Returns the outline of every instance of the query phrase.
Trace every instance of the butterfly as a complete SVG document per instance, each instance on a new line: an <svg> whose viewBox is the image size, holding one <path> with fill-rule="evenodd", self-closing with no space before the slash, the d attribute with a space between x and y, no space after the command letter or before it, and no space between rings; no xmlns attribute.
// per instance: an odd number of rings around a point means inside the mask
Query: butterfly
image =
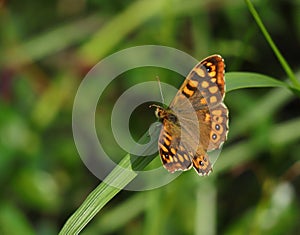
<svg viewBox="0 0 300 235"><path fill-rule="evenodd" d="M219 55L213 55L204 59L195 66L188 75L167 109L157 105L150 105L156 107L155 113L158 119L162 122L162 126L159 137L158 144L159 152L163 165L168 171L172 173L176 171L185 171L193 167L200 176L209 175L212 170L212 165L206 152L219 149L227 139L228 129L228 110L223 101L225 94L225 79L224 81L225 66L223 58Z"/></svg>

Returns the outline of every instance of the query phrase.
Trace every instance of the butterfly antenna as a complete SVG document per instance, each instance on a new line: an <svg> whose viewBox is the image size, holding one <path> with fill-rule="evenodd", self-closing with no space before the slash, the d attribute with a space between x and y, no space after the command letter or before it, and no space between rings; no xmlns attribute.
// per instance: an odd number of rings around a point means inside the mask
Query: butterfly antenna
<svg viewBox="0 0 300 235"><path fill-rule="evenodd" d="M162 91L161 83L159 78L157 75L156 78L157 79L160 92L162 100L162 104L164 104L164 99Z"/></svg>

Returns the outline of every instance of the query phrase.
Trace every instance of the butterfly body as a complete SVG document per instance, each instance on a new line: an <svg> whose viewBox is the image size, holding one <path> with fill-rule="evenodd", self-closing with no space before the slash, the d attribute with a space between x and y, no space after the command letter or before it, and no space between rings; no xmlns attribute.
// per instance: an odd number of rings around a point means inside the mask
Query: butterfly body
<svg viewBox="0 0 300 235"><path fill-rule="evenodd" d="M208 175L212 170L212 166L208 156L207 152L212 150L219 149L227 138L228 128L228 110L223 101L225 91L224 70L225 66L222 57L218 55L213 55L203 60L193 68L182 85L168 108L164 108L153 104L156 108L155 114L162 123L162 128L160 134L158 143L159 151L163 165L168 171L173 172L180 170L184 171L193 167L199 175Z"/></svg>

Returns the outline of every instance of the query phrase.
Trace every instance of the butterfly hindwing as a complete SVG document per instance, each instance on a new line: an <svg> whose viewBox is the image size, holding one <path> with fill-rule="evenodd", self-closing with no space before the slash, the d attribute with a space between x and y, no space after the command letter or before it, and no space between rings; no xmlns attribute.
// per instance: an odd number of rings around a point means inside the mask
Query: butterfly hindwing
<svg viewBox="0 0 300 235"><path fill-rule="evenodd" d="M224 81L225 66L224 61L222 57L218 55L216 55L208 57L199 63L205 67L209 77L211 81L212 82L218 86L218 89L221 94L223 100L225 93L225 79Z"/></svg>
<svg viewBox="0 0 300 235"><path fill-rule="evenodd" d="M210 141L209 145L207 149L209 151L217 149L219 149L225 141L226 141L229 127L228 126L228 110L224 103L221 103L216 106L211 108L210 110L211 122Z"/></svg>

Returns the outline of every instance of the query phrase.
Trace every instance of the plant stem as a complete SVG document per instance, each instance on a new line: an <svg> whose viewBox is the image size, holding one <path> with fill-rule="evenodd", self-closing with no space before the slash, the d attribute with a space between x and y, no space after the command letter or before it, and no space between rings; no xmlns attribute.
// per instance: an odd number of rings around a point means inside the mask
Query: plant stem
<svg viewBox="0 0 300 235"><path fill-rule="evenodd" d="M262 32L265 38L269 44L276 56L286 73L294 87L295 88L298 90L300 90L300 84L292 70L289 65L284 58L272 39L270 35L264 25L258 13L254 7L251 1L252 0L245 0L249 10L254 18L258 26Z"/></svg>

